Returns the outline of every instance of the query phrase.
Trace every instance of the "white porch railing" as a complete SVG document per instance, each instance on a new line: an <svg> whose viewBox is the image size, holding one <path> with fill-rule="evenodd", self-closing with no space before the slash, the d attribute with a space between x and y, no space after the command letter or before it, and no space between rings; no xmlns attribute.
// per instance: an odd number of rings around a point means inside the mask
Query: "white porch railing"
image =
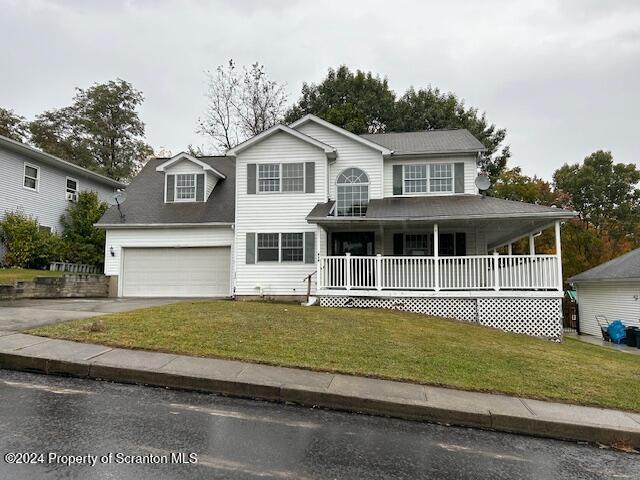
<svg viewBox="0 0 640 480"><path fill-rule="evenodd" d="M559 272L559 257L555 255L518 255L508 256L490 255L455 257L360 256L320 256L318 262L318 289L365 290L555 290L563 290Z"/></svg>

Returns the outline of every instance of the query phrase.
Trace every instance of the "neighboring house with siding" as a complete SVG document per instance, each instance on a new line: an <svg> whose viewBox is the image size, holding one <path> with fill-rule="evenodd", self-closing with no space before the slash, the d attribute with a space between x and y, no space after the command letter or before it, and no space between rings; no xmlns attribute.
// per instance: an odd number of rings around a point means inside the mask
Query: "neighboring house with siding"
<svg viewBox="0 0 640 480"><path fill-rule="evenodd" d="M70 163L22 143L0 136L0 217L4 217L7 212L18 211L36 219L42 227L55 231L61 231L60 218L70 203L76 200L79 191L95 191L103 202L117 189L124 188L124 184ZM2 254L0 245L0 259Z"/></svg>
<svg viewBox="0 0 640 480"><path fill-rule="evenodd" d="M321 305L396 308L464 319L515 331L549 337L560 337L562 285L560 223L576 215L573 211L481 196L477 188L478 162L485 148L469 131L462 129L366 135L356 135L309 114L291 125L277 125L229 150L224 157L194 157L185 153L149 162L130 186L121 213L112 207L97 225L107 230L105 273L117 277L119 295L233 296L239 298L304 299L307 289L304 279L311 274L311 293ZM547 227L556 229L556 251L549 255L536 254L534 237ZM529 255L512 255L511 243L529 237ZM506 254L496 254L501 247Z"/></svg>
<svg viewBox="0 0 640 480"><path fill-rule="evenodd" d="M570 283L574 284L576 288L579 313L580 333L601 336L601 331L595 316L605 316L609 322L619 319L626 325L640 326L640 248L630 252L575 276L569 279Z"/></svg>

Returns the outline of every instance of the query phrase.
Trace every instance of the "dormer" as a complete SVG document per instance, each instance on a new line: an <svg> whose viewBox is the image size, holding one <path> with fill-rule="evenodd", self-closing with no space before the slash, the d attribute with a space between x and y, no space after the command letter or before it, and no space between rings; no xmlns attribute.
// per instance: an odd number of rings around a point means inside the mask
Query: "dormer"
<svg viewBox="0 0 640 480"><path fill-rule="evenodd" d="M164 173L164 203L177 203L206 202L219 180L224 180L226 176L205 162L187 153L182 152L156 167L156 171Z"/></svg>

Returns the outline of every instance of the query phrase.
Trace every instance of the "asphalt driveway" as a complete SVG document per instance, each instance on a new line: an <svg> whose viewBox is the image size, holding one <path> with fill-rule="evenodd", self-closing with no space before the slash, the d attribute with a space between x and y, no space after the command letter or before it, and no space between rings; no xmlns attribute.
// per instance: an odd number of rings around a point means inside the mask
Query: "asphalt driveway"
<svg viewBox="0 0 640 480"><path fill-rule="evenodd" d="M0 331L18 331L43 325L78 319L87 318L112 313L128 311L143 308L179 302L186 299L168 298L123 298L83 299L28 299L8 301L0 301Z"/></svg>

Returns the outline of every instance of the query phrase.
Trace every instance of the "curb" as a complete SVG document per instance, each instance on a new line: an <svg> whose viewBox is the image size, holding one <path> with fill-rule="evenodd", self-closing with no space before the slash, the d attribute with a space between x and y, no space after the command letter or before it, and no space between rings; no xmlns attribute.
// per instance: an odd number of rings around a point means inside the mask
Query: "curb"
<svg viewBox="0 0 640 480"><path fill-rule="evenodd" d="M145 385L216 394L233 397L296 404L308 407L318 407L341 411L374 415L463 427L471 427L532 436L609 445L618 444L640 448L640 427L635 431L612 426L588 425L572 422L479 411L471 408L466 410L444 408L406 399L399 401L365 398L329 392L318 389L293 385L263 384L252 382L198 377L181 374L94 364L86 361L70 361L2 352L0 356L0 368L6 369L132 384Z"/></svg>

